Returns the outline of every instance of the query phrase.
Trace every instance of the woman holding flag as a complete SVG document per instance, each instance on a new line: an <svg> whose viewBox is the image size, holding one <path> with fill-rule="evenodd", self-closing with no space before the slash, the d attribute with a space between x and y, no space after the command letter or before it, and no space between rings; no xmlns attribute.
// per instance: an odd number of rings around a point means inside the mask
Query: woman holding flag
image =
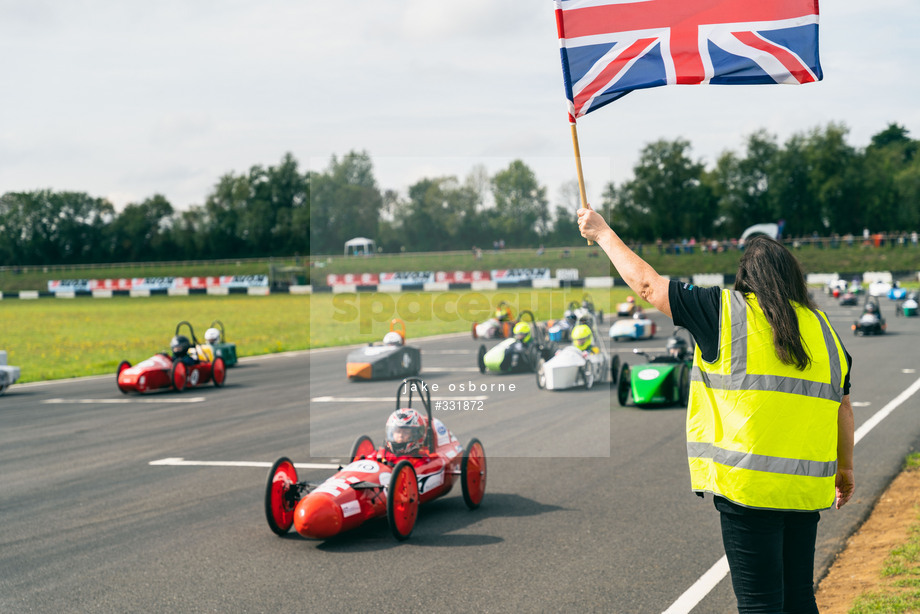
<svg viewBox="0 0 920 614"><path fill-rule="evenodd" d="M624 243L597 212L585 207L577 211L580 234L602 247L625 282L643 298L692 333L696 340L687 421L687 448L692 490L701 496L709 492L720 515L723 543L740 612L817 612L813 588L815 544L820 511L844 505L854 493L853 460L854 427L849 395L850 357L826 317L811 300L800 265L785 247L764 235L750 239L739 263L734 290L696 287L663 277Z"/></svg>

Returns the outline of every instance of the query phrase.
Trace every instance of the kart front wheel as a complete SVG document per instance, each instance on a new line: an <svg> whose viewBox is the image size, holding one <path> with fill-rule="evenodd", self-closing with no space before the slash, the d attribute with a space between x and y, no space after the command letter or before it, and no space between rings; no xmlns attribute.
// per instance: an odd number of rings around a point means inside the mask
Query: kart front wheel
<svg viewBox="0 0 920 614"><path fill-rule="evenodd" d="M620 369L618 379L617 396L620 406L624 407L628 406L629 398L631 395L631 376L628 363L624 362Z"/></svg>
<svg viewBox="0 0 920 614"><path fill-rule="evenodd" d="M478 439L473 438L466 447L461 462L461 483L464 502L470 510L478 508L484 496L486 485L486 459L483 446Z"/></svg>
<svg viewBox="0 0 920 614"><path fill-rule="evenodd" d="M611 375L611 385L616 385L618 380L620 364L620 357L615 355L611 362L611 367L610 371Z"/></svg>
<svg viewBox="0 0 920 614"><path fill-rule="evenodd" d="M580 368L582 377L584 381L585 387L586 390L590 390L593 386L594 382L594 373L592 365L590 363L586 363L583 367Z"/></svg>
<svg viewBox="0 0 920 614"><path fill-rule="evenodd" d="M185 363L180 361L175 361L170 368L168 374L170 385L173 389L179 392L183 391L185 389L187 381L187 369Z"/></svg>
<svg viewBox="0 0 920 614"><path fill-rule="evenodd" d="M212 364L212 378L213 382L216 387L221 387L224 385L226 377L226 363L222 357L216 357Z"/></svg>
<svg viewBox="0 0 920 614"><path fill-rule="evenodd" d="M349 458L351 462L365 457L369 454L373 454L376 450L372 440L368 435L361 435L354 442Z"/></svg>
<svg viewBox="0 0 920 614"><path fill-rule="evenodd" d="M484 357L486 353L486 349L485 345L480 345L478 352L477 359L477 364L479 371L481 374L485 373L486 367L484 360Z"/></svg>
<svg viewBox="0 0 920 614"><path fill-rule="evenodd" d="M679 398L679 402L682 406L687 407L689 401L690 387L690 366L683 362L679 367L677 377Z"/></svg>
<svg viewBox="0 0 920 614"><path fill-rule="evenodd" d="M387 492L387 518L390 529L396 539L402 541L408 539L414 527L418 514L419 498L418 483L415 469L409 460L401 460L395 467L391 475Z"/></svg>
<svg viewBox="0 0 920 614"><path fill-rule="evenodd" d="M265 512L269 526L273 532L280 536L286 535L293 523L294 513L297 502L293 488L297 483L296 469L292 461L284 456L275 461L269 472L265 496Z"/></svg>
<svg viewBox="0 0 920 614"><path fill-rule="evenodd" d="M541 358L537 363L535 371L536 371L536 381L538 388L542 390L546 387L546 378L545 361Z"/></svg>
<svg viewBox="0 0 920 614"><path fill-rule="evenodd" d="M116 383L119 390L121 392L124 394L129 394L130 388L121 385L120 381L119 383L121 373L125 370L131 367L131 363L127 361L123 361L117 366L116 377ZM2 393L1 389L0 393Z"/></svg>

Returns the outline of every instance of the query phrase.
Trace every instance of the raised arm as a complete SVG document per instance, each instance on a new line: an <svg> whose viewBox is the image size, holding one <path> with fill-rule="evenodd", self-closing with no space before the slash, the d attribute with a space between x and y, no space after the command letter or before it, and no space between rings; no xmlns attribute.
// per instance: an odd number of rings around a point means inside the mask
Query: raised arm
<svg viewBox="0 0 920 614"><path fill-rule="evenodd" d="M592 210L583 208L578 210L578 224L582 236L600 245L624 281L641 297L667 316L672 317L669 301L668 290L669 281L658 273L645 261L628 247L609 226L600 214Z"/></svg>

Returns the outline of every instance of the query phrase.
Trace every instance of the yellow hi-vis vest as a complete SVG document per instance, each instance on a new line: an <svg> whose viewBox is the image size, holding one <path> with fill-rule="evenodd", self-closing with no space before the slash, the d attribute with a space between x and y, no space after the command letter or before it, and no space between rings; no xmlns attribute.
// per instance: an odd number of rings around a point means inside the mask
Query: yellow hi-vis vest
<svg viewBox="0 0 920 614"><path fill-rule="evenodd" d="M795 304L802 341L813 362L803 371L782 363L775 354L772 331L754 295L725 289L721 295L719 354L713 363L705 363L697 346L692 367L687 427L687 448L693 491L716 494L743 506L780 510L816 511L831 507L835 498L835 479L837 464L837 418L848 366L843 348L824 313Z"/></svg>

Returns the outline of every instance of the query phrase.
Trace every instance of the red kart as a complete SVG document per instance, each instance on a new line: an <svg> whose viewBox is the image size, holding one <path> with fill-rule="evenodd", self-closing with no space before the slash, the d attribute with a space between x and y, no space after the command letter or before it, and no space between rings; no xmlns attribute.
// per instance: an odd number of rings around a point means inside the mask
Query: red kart
<svg viewBox="0 0 920 614"><path fill-rule="evenodd" d="M419 505L447 494L459 476L464 500L469 509L476 509L483 499L486 485L486 460L482 444L474 437L464 449L457 439L439 420L431 418L430 391L420 378L403 379L396 397L396 409L411 409L413 391L417 392L428 415L426 443L415 456L396 456L385 447L376 449L370 437L363 435L356 439L350 455L350 463L324 482L314 483L298 481L294 463L286 457L279 458L270 469L265 496L265 512L270 529L281 537L293 526L303 538L326 539L359 526L370 519L386 516L391 531L398 541L407 539L415 526ZM400 405L401 395L408 390L408 406Z"/></svg>
<svg viewBox="0 0 920 614"><path fill-rule="evenodd" d="M208 355L202 350L190 324L184 320L177 325L174 340L185 339L184 356L174 357L164 352L158 353L134 366L127 361L122 361L117 367L117 387L123 393L142 393L155 390L170 389L181 392L188 387L196 387L212 382L218 387L223 386L226 376L226 364L223 358L217 356L213 361L207 360ZM191 340L179 334L183 324L188 327Z"/></svg>

